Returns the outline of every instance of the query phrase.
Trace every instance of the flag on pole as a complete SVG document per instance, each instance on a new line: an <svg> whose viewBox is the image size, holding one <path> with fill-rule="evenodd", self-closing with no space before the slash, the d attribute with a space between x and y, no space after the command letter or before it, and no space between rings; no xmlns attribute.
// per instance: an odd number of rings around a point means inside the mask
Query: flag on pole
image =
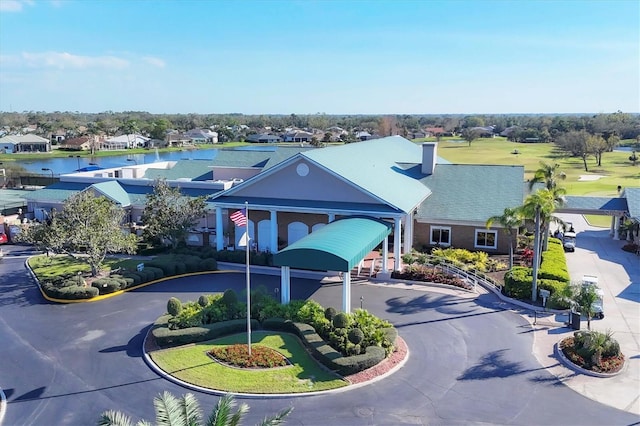
<svg viewBox="0 0 640 426"><path fill-rule="evenodd" d="M247 218L244 209L237 211L230 215L230 219L234 222L236 226L240 227L248 225L247 224Z"/></svg>

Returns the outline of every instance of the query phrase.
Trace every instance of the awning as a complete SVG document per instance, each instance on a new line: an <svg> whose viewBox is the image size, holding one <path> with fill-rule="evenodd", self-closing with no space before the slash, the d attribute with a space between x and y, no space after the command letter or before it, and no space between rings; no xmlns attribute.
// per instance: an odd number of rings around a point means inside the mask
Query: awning
<svg viewBox="0 0 640 426"><path fill-rule="evenodd" d="M392 225L386 222L372 218L358 217L349 217L336 220L290 245L273 256L273 262L274 266L288 266L292 268L326 271L349 271L356 265L387 236L391 233Z"/></svg>

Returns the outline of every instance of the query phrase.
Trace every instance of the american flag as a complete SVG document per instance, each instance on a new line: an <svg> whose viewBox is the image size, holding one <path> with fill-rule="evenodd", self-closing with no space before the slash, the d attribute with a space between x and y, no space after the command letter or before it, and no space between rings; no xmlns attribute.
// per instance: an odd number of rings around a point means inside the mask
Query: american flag
<svg viewBox="0 0 640 426"><path fill-rule="evenodd" d="M243 209L237 211L230 215L230 219L234 222L236 226L240 227L248 225L247 224L247 218L245 214L245 210Z"/></svg>

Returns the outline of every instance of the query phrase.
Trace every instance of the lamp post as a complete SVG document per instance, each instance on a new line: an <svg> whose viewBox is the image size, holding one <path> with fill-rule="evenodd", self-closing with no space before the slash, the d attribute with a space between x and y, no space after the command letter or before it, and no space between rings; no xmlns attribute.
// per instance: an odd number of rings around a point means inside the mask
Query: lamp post
<svg viewBox="0 0 640 426"><path fill-rule="evenodd" d="M51 178L53 184L54 177L54 173L52 169L50 168L43 168L40 170L45 171L49 171L51 174Z"/></svg>
<svg viewBox="0 0 640 426"><path fill-rule="evenodd" d="M80 168L80 158L81 156L79 155L77 155L75 156L77 160L77 170L76 170L77 172ZM73 158L74 156L75 155L68 155L69 158Z"/></svg>

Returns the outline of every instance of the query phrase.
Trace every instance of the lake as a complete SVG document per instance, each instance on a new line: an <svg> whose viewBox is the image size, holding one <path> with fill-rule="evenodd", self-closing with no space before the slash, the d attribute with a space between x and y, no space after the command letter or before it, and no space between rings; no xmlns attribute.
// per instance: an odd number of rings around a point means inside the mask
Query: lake
<svg viewBox="0 0 640 426"><path fill-rule="evenodd" d="M85 154L78 158L75 156L79 154L68 154L73 157L44 159L41 158L32 160L26 159L22 159L15 162L29 171L40 174L51 174L49 170L44 171L41 169L46 168L51 170L55 176L68 173L72 173L81 168L94 164L103 168L109 168L151 163L161 161L173 161L185 159L193 160L200 159L212 160L217 154L219 148L209 148L211 149L177 151L167 152L156 152L152 151L142 154L128 154L119 152L116 155L107 157L95 157ZM239 150L275 150L277 147L260 145L262 146L248 146L235 148Z"/></svg>

